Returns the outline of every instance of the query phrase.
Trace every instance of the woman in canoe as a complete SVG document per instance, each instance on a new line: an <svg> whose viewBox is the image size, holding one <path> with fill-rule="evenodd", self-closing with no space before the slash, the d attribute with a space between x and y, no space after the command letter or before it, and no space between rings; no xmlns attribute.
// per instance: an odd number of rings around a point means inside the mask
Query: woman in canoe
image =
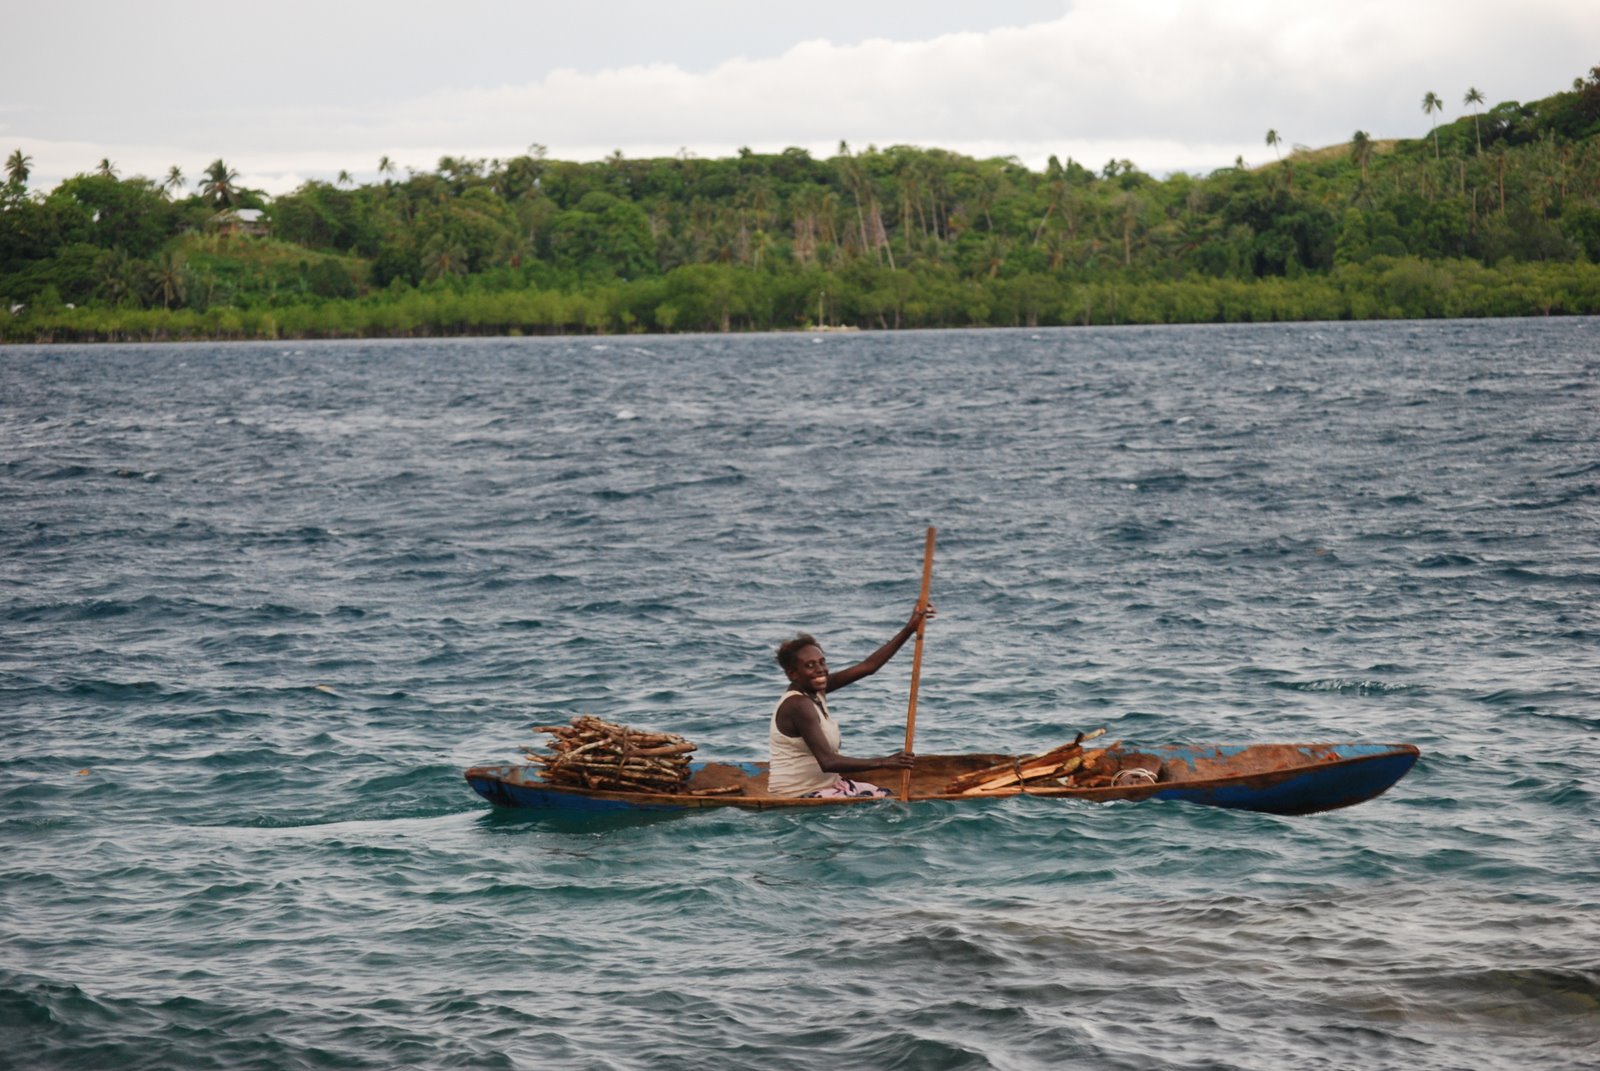
<svg viewBox="0 0 1600 1071"><path fill-rule="evenodd" d="M936 616L932 606L914 611L906 625L866 660L830 674L824 654L815 638L803 633L780 645L775 657L789 680L789 688L779 700L770 722L769 793L780 797L880 797L889 795L889 790L841 775L877 768L911 768L915 757L907 751L871 758L852 757L840 753L840 729L828 709L826 695L879 671L916 632L921 619Z"/></svg>

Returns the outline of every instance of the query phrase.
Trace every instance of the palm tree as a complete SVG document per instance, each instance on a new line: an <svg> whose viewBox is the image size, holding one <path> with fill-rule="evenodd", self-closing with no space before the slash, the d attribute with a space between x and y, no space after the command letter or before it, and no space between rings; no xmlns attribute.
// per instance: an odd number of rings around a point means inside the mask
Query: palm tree
<svg viewBox="0 0 1600 1071"><path fill-rule="evenodd" d="M436 173L442 178L449 180L458 179L462 169L462 163L451 155L446 155L439 158L436 165Z"/></svg>
<svg viewBox="0 0 1600 1071"><path fill-rule="evenodd" d="M348 186L354 183L349 171L342 168L337 175L336 184L340 186Z"/></svg>
<svg viewBox="0 0 1600 1071"><path fill-rule="evenodd" d="M237 203L240 192L237 185L239 176L237 170L228 167L220 157L206 168L199 187L201 194L219 208L229 208Z"/></svg>
<svg viewBox="0 0 1600 1071"><path fill-rule="evenodd" d="M1280 143L1280 138L1278 132L1274 129L1268 129L1265 140L1268 146L1274 148L1275 153L1281 161L1281 154L1278 153L1278 147Z"/></svg>
<svg viewBox="0 0 1600 1071"><path fill-rule="evenodd" d="M7 158L6 169L9 181L20 187L25 185L31 173L32 157L25 154L19 147Z"/></svg>
<svg viewBox="0 0 1600 1071"><path fill-rule="evenodd" d="M1367 165L1372 155L1373 145L1371 138L1365 131L1357 130L1352 136L1350 147L1351 156L1361 169L1363 186L1367 181Z"/></svg>
<svg viewBox="0 0 1600 1071"><path fill-rule="evenodd" d="M425 278L430 281L468 274L468 253L464 247L441 236L434 239L424 251Z"/></svg>
<svg viewBox="0 0 1600 1071"><path fill-rule="evenodd" d="M181 189L186 185L186 179L179 166L174 165L169 168L167 175L162 183L162 188L169 191Z"/></svg>
<svg viewBox="0 0 1600 1071"><path fill-rule="evenodd" d="M1481 105L1485 99L1482 93L1477 88L1471 87L1464 96L1464 105ZM1479 125L1479 113L1475 109L1474 114L1475 131L1477 140L1477 151L1481 155L1481 129Z"/></svg>
<svg viewBox="0 0 1600 1071"><path fill-rule="evenodd" d="M377 169L380 175L387 177L392 175L396 169L394 164L388 155L382 155L379 160Z"/></svg>
<svg viewBox="0 0 1600 1071"><path fill-rule="evenodd" d="M114 178L118 175L118 170L114 164L107 158L103 158L97 168L97 173L103 177Z"/></svg>
<svg viewBox="0 0 1600 1071"><path fill-rule="evenodd" d="M1442 110L1443 102L1434 91L1428 91L1423 98L1422 107L1425 115L1431 116L1434 112ZM1436 159L1439 159L1439 149L1437 137L1437 124L1434 120L1432 131L1436 152Z"/></svg>
<svg viewBox="0 0 1600 1071"><path fill-rule="evenodd" d="M123 250L119 248L112 251L105 256L100 266L99 293L113 307L128 298L136 296L141 266Z"/></svg>
<svg viewBox="0 0 1600 1071"><path fill-rule="evenodd" d="M1505 214L1506 209L1505 186L1505 175L1507 159L1506 142L1502 140L1494 145L1492 154L1495 158L1497 169L1497 179L1499 198L1499 209L1501 216Z"/></svg>
<svg viewBox="0 0 1600 1071"><path fill-rule="evenodd" d="M182 303L187 291L189 275L183 256L168 251L150 265L149 274L150 291L153 299L161 301L164 307L170 309L174 303Z"/></svg>
<svg viewBox="0 0 1600 1071"><path fill-rule="evenodd" d="M1132 234L1144 207L1143 199L1131 191L1123 191L1116 195L1114 202L1121 210L1120 215L1121 236L1123 251L1123 268L1131 267Z"/></svg>

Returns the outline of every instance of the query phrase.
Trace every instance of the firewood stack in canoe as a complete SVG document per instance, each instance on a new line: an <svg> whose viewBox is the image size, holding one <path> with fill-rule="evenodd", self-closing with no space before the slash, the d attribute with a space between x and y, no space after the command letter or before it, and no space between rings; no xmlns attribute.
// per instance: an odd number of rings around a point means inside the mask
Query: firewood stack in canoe
<svg viewBox="0 0 1600 1071"><path fill-rule="evenodd" d="M1088 733L1079 733L1073 742L1038 755L1022 758L958 776L944 786L944 793L970 795L1025 790L1029 787L1095 787L1109 783L1118 771L1117 758L1111 752L1118 745L1085 751L1083 744L1106 734L1103 727Z"/></svg>
<svg viewBox="0 0 1600 1071"><path fill-rule="evenodd" d="M676 735L641 731L622 725L613 724L591 715L582 715L565 726L535 726L534 731L550 734L553 738L547 745L553 755L544 755L531 748L522 749L529 759L542 767L541 776L547 782L588 788L653 793L681 793L686 791L691 774L688 756L697 746Z"/></svg>

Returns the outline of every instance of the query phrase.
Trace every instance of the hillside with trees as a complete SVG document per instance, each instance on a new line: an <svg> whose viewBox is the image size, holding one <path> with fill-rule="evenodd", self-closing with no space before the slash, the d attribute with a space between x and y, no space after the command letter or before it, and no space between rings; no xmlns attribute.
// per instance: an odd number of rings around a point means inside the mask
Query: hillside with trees
<svg viewBox="0 0 1600 1071"><path fill-rule="evenodd" d="M385 157L372 184L312 182L276 199L241 187L236 171L217 159L192 186L176 167L160 180L120 176L111 160L46 192L29 189L31 158L12 152L0 196L0 338L10 341L393 336L538 333L1072 325L1600 313L1600 66L1569 89L1536 102L1485 105L1476 88L1461 96L1469 115L1439 124L1444 101L1432 90L1419 97L1428 129L1418 138L1384 142L1357 130L1347 145L1285 151L1277 130L1265 132L1272 163L1156 178L1123 159L1092 168L1071 159L1034 171L1011 159L974 159L933 148L841 146L826 160L799 149L731 157L554 161L538 145L511 160L440 159L435 170L400 174Z"/></svg>

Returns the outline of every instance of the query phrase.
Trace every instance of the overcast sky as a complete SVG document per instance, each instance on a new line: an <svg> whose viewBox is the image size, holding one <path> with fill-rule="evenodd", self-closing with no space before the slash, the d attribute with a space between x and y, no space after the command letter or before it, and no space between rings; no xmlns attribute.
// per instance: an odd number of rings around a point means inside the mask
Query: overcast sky
<svg viewBox="0 0 1600 1071"><path fill-rule="evenodd" d="M251 185L277 193L342 170L370 181L383 154L402 168L431 169L442 155L509 158L541 142L554 158L591 160L619 149L630 158L690 152L704 158L798 146L828 157L844 139L854 148L908 143L980 156L1013 156L1038 169L1051 153L1091 165L1125 158L1156 174L1271 160L1264 133L1276 128L1286 146L1343 143L1358 128L1377 138L1421 136L1430 126L1420 101L1431 90L1446 101L1445 120L1467 113L1462 96L1476 86L1490 103L1546 97L1600 63L1600 0L1328 0L1319 4L1272 0L812 0L785 6L742 0L428 0L287 0L258 4L204 5L166 0L64 0L8 5L6 58L0 66L0 156L19 148L32 157L34 189L112 159L121 174L159 177L176 164L191 178L220 156Z"/></svg>

